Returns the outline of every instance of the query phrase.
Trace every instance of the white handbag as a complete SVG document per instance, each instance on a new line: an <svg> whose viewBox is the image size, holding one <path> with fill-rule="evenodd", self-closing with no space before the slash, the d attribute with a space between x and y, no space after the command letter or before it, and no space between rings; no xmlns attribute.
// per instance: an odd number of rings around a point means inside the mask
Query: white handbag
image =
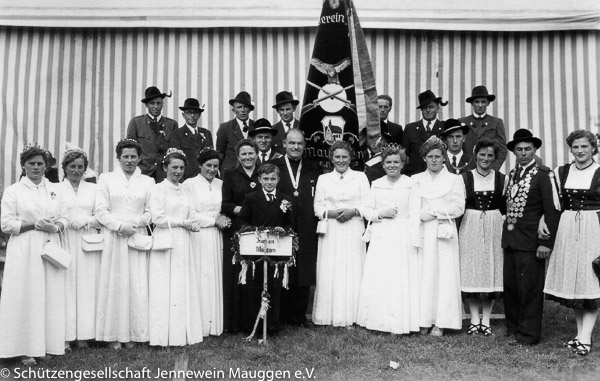
<svg viewBox="0 0 600 381"><path fill-rule="evenodd" d="M158 234L153 234L153 239L152 250L161 251L168 250L173 248L173 235L171 225L167 217L167 223L169 228L169 232L162 233Z"/></svg>
<svg viewBox="0 0 600 381"><path fill-rule="evenodd" d="M63 249L61 244L57 244L49 239L44 242L42 249L41 257L56 267L63 270L68 269L70 262L71 258L71 254L67 251ZM61 240L61 236L59 232L59 240Z"/></svg>
<svg viewBox="0 0 600 381"><path fill-rule="evenodd" d="M456 233L456 228L454 224L446 211L445 210L447 220L443 219L444 220L438 220L437 235L437 239L443 239L448 240L453 238Z"/></svg>
<svg viewBox="0 0 600 381"><path fill-rule="evenodd" d="M326 234L327 230L328 216L328 211L326 210L325 214L325 218L318 221L316 229L316 233L322 235Z"/></svg>
<svg viewBox="0 0 600 381"><path fill-rule="evenodd" d="M104 246L104 234L100 233L91 233L87 234L82 234L81 239L82 250L85 252L98 252L103 250Z"/></svg>
<svg viewBox="0 0 600 381"><path fill-rule="evenodd" d="M153 241L153 237L150 235L135 233L129 237L127 241L128 246L137 250L144 251L149 251L152 247ZM149 231L151 232L151 230L148 222L146 222Z"/></svg>

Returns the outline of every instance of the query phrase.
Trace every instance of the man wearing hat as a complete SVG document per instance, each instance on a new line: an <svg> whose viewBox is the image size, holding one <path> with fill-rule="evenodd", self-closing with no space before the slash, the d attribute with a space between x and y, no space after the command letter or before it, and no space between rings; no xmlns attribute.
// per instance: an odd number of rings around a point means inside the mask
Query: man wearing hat
<svg viewBox="0 0 600 381"><path fill-rule="evenodd" d="M134 139L138 141L142 149L141 159L138 165L143 174L154 178L157 183L161 181L165 178L165 174L160 164L164 154L169 147L170 139L174 131L179 127L175 120L162 116L163 101L165 97L172 96L161 92L157 87L153 86L146 89L144 98L141 101L147 109L147 113L144 115L133 117L129 123L127 130L127 138Z"/></svg>
<svg viewBox="0 0 600 381"><path fill-rule="evenodd" d="M273 138L278 132L272 127L270 122L265 117L257 120L253 126L249 131L249 135L256 143L259 149L256 165L260 166L268 161L282 157L282 155L274 150L272 147Z"/></svg>
<svg viewBox="0 0 600 381"><path fill-rule="evenodd" d="M213 142L212 133L207 129L197 126L198 121L204 109L200 107L199 100L192 98L185 99L184 105L178 108L182 111L182 115L187 123L173 132L170 142L170 146L182 150L185 154L187 159L187 163L182 181L195 176L199 173L199 169L197 161L198 154L205 148L213 148Z"/></svg>
<svg viewBox="0 0 600 381"><path fill-rule="evenodd" d="M235 147L238 141L248 137L248 130L254 125L254 121L249 118L249 114L255 108L252 103L250 94L242 90L235 98L229 100L229 103L232 107L232 111L235 115L235 118L227 122L222 123L219 127L217 133L216 149L223 157L222 170L235 168L237 164L237 159L235 151Z"/></svg>
<svg viewBox="0 0 600 381"><path fill-rule="evenodd" d="M543 308L543 292L545 273L545 263L552 250L560 216L560 206L554 204L551 180L553 172L548 168L535 162L535 153L543 142L526 129L519 129L514 133L513 140L506 145L516 156L517 165L507 177L508 184L506 193L507 201L507 211L502 234L502 246L504 250L503 279L504 283L504 301L507 331L507 335L515 338L514 344L536 345L540 340ZM548 238L538 236L538 223L543 216L549 232Z"/></svg>
<svg viewBox="0 0 600 381"><path fill-rule="evenodd" d="M292 93L288 91L281 91L276 96L276 103L272 106L280 116L281 120L273 125L273 129L277 130L277 134L273 136L273 141L272 146L274 150L282 154L286 153L283 144L287 131L291 128L299 128L299 121L295 119L294 114L300 101L294 98Z"/></svg>
<svg viewBox="0 0 600 381"><path fill-rule="evenodd" d="M446 106L448 102L443 102L441 97L437 97L430 89L418 95L419 104L417 108L421 110L422 118L420 121L407 124L404 130L403 137L403 145L409 158L409 161L405 168L405 174L411 176L414 174L422 172L426 169L426 165L420 153L420 149L423 143L433 135L438 136L442 130L443 122L436 118L442 106Z"/></svg>
<svg viewBox="0 0 600 381"><path fill-rule="evenodd" d="M473 111L472 115L458 119L468 127L470 132L466 137L463 150L471 155L477 142L482 139L485 138L495 141L500 148L499 154L492 167L495 171L499 171L506 159L507 155L505 126L502 119L487 114L487 108L491 102L497 98L494 94L489 94L486 86L475 86L472 91L472 95L466 99L466 103L471 103Z"/></svg>
<svg viewBox="0 0 600 381"><path fill-rule="evenodd" d="M379 113L380 121L380 128L382 134L387 133L391 138L391 143L403 144L403 130L401 125L389 121L388 117L391 110L393 102L391 97L387 94L383 94L377 96L378 102Z"/></svg>
<svg viewBox="0 0 600 381"><path fill-rule="evenodd" d="M439 136L446 145L447 147L447 156L445 162L446 167L450 173L461 174L475 168L475 162L473 159L473 155L463 151L463 146L465 139L469 132L469 127L455 119L449 119L444 122L443 129Z"/></svg>

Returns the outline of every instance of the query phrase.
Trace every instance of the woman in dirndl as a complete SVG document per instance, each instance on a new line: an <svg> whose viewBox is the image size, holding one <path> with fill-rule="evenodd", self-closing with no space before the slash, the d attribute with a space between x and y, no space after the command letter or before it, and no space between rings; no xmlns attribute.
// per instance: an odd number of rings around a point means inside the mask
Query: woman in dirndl
<svg viewBox="0 0 600 381"><path fill-rule="evenodd" d="M590 131L577 130L569 134L566 140L575 161L554 169L554 178L558 180L563 209L556 237L554 249L549 261L544 291L547 299L555 301L574 310L577 329L577 335L565 344L577 354L583 356L590 354L592 346L592 334L600 306L600 286L598 274L593 273L592 262L600 257L600 246L597 241L600 236L600 165L593 160L593 155L598 154L597 138Z"/></svg>
<svg viewBox="0 0 600 381"><path fill-rule="evenodd" d="M470 335L480 333L486 336L492 335L490 319L493 305L495 299L501 298L503 289L503 250L501 246L501 239L503 219L501 211L505 209L505 202L503 197L505 177L502 173L494 171L492 167L499 153L499 147L493 140L483 139L476 143L474 151L476 168L463 174L466 191L466 209L461 223L459 237L461 281L462 296L468 304L471 316L471 322L466 333Z"/></svg>
<svg viewBox="0 0 600 381"><path fill-rule="evenodd" d="M20 163L25 175L20 181L5 189L1 203L1 230L10 235L6 251L6 259L0 304L0 358L8 358L20 356L23 365L36 365L35 357L42 357L48 355L63 355L65 351L65 287L66 271L57 267L41 257L45 242L52 242L60 245L60 235L68 223L62 188L43 177L49 162L49 152L35 144L28 144L20 155Z"/></svg>
<svg viewBox="0 0 600 381"><path fill-rule="evenodd" d="M65 232L67 248L71 255L71 261L67 273L66 301L67 309L66 341L70 342L76 340L79 348L87 347L87 340L95 339L96 297L98 290L98 278L100 269L101 251L102 242L97 241L98 234L97 230L100 226L94 214L96 191L96 184L83 181L83 176L88 166L88 158L84 151L77 149L70 149L65 152L63 157L62 166L65 176L61 185L64 190L66 207L68 211L69 224ZM85 238L94 242L95 250L86 251Z"/></svg>
<svg viewBox="0 0 600 381"><path fill-rule="evenodd" d="M367 245L360 239L365 229L360 211L369 191L369 181L364 173L350 169L353 152L349 144L343 141L336 141L330 149L330 159L335 170L319 177L317 182L314 201L315 216L327 220L327 232L318 238L317 278L312 319L315 324L352 328L358 317L358 303Z"/></svg>

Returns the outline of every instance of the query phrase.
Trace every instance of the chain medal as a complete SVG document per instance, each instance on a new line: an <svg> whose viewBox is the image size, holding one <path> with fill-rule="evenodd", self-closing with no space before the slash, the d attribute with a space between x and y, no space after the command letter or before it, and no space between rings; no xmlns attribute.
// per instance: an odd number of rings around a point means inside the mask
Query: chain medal
<svg viewBox="0 0 600 381"><path fill-rule="evenodd" d="M530 188L531 178L536 175L538 171L538 167L536 164L533 169L528 172L519 182L515 183L514 180L515 175L511 177L508 187L507 218L508 223L507 228L510 232L513 230L518 218L523 217L523 213Z"/></svg>

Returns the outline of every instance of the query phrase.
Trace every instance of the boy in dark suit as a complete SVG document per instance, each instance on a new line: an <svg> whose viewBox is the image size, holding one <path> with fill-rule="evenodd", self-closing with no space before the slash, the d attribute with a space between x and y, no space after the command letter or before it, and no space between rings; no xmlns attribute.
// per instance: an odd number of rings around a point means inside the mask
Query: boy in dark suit
<svg viewBox="0 0 600 381"><path fill-rule="evenodd" d="M246 195L239 216L243 226L291 228L293 223L292 208L292 201L290 197L276 190L279 179L279 169L275 164L267 163L261 166L258 172L261 189ZM242 311L241 324L243 332L251 332L261 304L261 297L263 286L263 267L261 262L255 269L253 277L251 273L253 268L248 268L247 281L246 285L242 286ZM270 297L270 306L267 316L268 331L272 334L277 332L280 328L279 314L280 315L281 274L278 278L274 278L274 268L269 265L268 276L268 290Z"/></svg>

